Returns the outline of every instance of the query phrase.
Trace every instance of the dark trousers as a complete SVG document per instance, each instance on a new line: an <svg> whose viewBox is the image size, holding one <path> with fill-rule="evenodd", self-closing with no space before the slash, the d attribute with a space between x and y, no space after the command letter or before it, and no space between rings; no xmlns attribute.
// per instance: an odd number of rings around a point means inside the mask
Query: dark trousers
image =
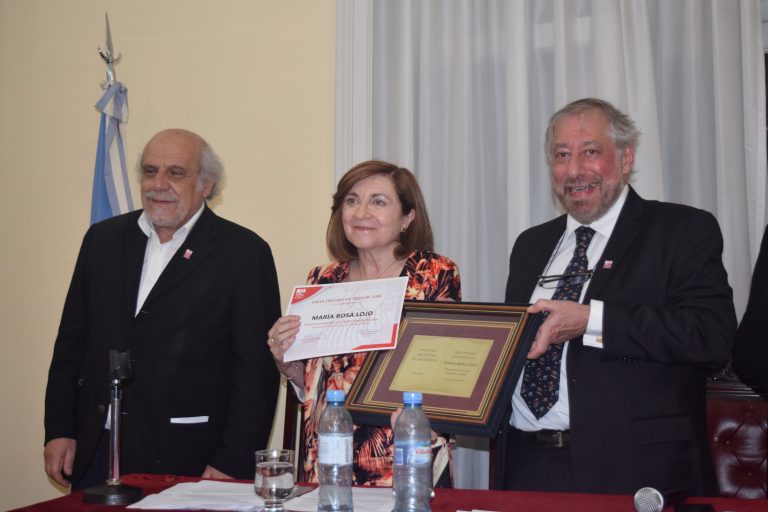
<svg viewBox="0 0 768 512"><path fill-rule="evenodd" d="M575 492L575 482L571 464L569 447L548 447L538 445L534 439L517 429L509 428L507 435L507 448L505 460L505 468L504 489L511 490L561 492Z"/></svg>

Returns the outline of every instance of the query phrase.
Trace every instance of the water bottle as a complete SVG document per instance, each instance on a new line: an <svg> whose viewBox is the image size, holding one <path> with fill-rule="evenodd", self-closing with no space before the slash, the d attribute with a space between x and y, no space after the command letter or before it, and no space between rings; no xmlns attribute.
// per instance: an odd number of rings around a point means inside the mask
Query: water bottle
<svg viewBox="0 0 768 512"><path fill-rule="evenodd" d="M395 498L394 512L430 512L430 503L432 483L432 469L431 430L428 418L421 407L422 403L422 394L417 392L405 392L403 396L404 408L397 420L394 432L395 454L393 487Z"/></svg>
<svg viewBox="0 0 768 512"><path fill-rule="evenodd" d="M353 512L352 487L353 457L353 424L351 416L344 406L344 390L330 390L326 392L327 405L320 417L318 431L319 442L318 449L319 493L318 506L318 512Z"/></svg>

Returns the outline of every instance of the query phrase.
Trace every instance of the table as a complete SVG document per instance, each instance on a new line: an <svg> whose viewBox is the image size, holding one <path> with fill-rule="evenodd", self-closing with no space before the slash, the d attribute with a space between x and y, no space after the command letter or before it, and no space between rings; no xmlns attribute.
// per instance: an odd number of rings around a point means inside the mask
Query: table
<svg viewBox="0 0 768 512"><path fill-rule="evenodd" d="M464 510L480 509L499 512L634 512L632 495L615 495L472 490L450 489L436 489L436 494L431 506L432 512L453 512ZM82 502L82 493L74 493L59 498L16 509L12 512L115 512L126 510L124 507L92 504ZM136 474L123 476L123 482L127 485L142 487L146 494L156 493L178 483L199 481L199 478L179 477L172 475L159 475ZM731 498L689 498L686 503L711 503L717 512L768 512L768 500L743 500Z"/></svg>

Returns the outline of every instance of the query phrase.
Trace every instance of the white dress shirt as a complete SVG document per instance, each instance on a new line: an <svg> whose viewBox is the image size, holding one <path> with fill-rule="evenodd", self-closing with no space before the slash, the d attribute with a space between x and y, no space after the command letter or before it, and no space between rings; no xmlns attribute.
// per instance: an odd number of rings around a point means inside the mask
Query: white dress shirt
<svg viewBox="0 0 768 512"><path fill-rule="evenodd" d="M537 419L528 407L521 395L522 372L512 397L513 412L509 423L518 430L533 431L544 429L565 430L569 429L569 411L567 370L565 362L570 344L565 341L561 360L558 402L542 417ZM625 185L617 200L603 216L589 225L595 232L587 251L588 269L592 269L599 260L606 246L628 194L628 186ZM568 214L566 228L543 274L548 275L563 274L572 257L576 244L575 230L582 225ZM592 299L590 303L590 314L586 333L583 336L583 345L602 349L603 301ZM556 288L546 288L536 286L529 301L533 303L540 299L551 299ZM587 281L581 291L580 302L584 298L590 281Z"/></svg>
<svg viewBox="0 0 768 512"><path fill-rule="evenodd" d="M138 315L148 295L172 257L183 243L191 230L203 212L205 205L203 204L200 208L183 226L176 230L169 241L162 243L152 224L143 211L138 220L138 225L148 238L144 258L135 311L135 315Z"/></svg>

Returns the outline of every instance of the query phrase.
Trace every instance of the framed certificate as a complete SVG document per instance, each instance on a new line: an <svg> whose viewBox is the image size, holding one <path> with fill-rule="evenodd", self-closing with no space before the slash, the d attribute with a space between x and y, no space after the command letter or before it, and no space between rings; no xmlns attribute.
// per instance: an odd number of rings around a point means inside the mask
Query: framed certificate
<svg viewBox="0 0 768 512"><path fill-rule="evenodd" d="M396 350L368 353L362 367L347 396L346 405L357 425L389 425L391 412L402 405L403 391L417 391L423 393L423 407L434 431L488 437L495 436L508 406L531 344L541 320L541 315L528 315L527 307L498 304L438 302L432 303L407 301L404 305Z"/></svg>

